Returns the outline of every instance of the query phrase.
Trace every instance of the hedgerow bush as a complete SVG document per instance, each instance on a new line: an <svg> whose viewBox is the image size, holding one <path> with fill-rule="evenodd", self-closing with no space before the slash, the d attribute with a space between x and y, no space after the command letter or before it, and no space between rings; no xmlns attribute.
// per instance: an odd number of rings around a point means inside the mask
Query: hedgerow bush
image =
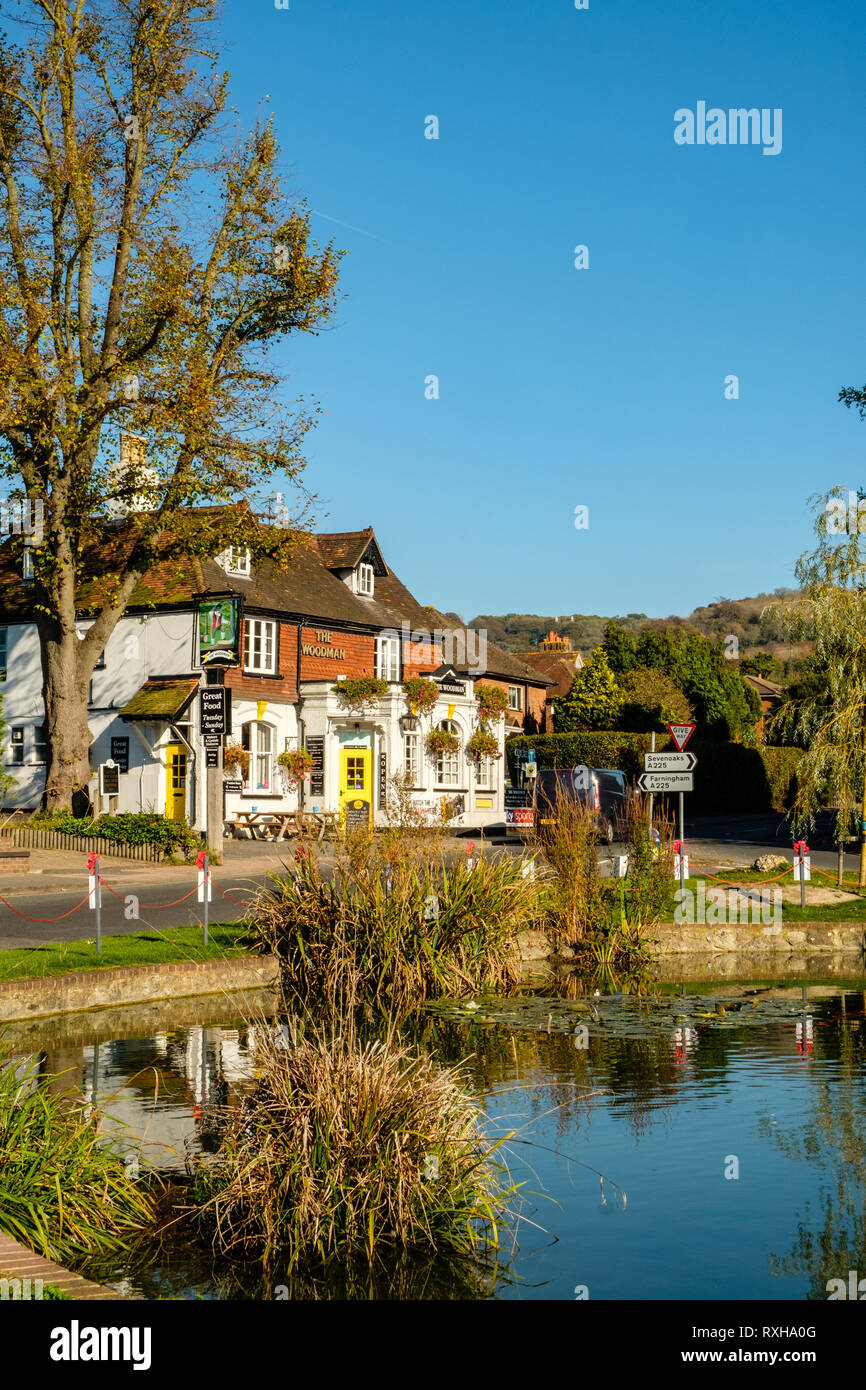
<svg viewBox="0 0 866 1390"><path fill-rule="evenodd" d="M803 750L791 747L748 748L739 743L691 740L687 748L696 754L695 789L689 796L688 809L693 815L735 812L785 811L791 806L796 790L796 771ZM577 765L618 768L634 779L644 770L644 753L650 751L650 734L608 731L527 736L510 739L506 745L506 755L513 776L516 750L534 747L539 768L569 768ZM668 734L656 735L656 752L674 748Z"/></svg>
<svg viewBox="0 0 866 1390"><path fill-rule="evenodd" d="M149 844L159 847L166 856L192 860L202 847L201 838L187 823L168 820L163 816L150 812L126 813L103 815L96 819L74 817L71 812L62 811L51 813L39 813L33 816L30 822L34 828L54 831L89 838L99 838L130 845Z"/></svg>

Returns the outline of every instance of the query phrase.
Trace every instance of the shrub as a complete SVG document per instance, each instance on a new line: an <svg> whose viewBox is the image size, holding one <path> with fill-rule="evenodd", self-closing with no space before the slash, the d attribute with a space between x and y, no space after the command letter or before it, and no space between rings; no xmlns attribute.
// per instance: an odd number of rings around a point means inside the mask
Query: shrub
<svg viewBox="0 0 866 1390"><path fill-rule="evenodd" d="M151 812L123 813L102 816L95 820L88 818L77 818L67 811L49 813L36 813L29 822L36 828L90 838L96 837L124 844L151 844L157 846L168 856L179 856L190 862L202 847L201 837L185 822L176 822Z"/></svg>
<svg viewBox="0 0 866 1390"><path fill-rule="evenodd" d="M360 831L342 843L333 876L323 880L313 853L296 851L296 873L269 875L274 886L255 898L248 915L258 947L278 957L284 993L291 996L336 1001L335 1007L349 999L377 1001L399 1011L436 995L473 993L485 988L504 988L519 981L521 969L518 936L537 917L537 890L520 861L507 856L492 860L482 857L470 872L462 861L453 867L432 858L424 838L378 843L371 834Z"/></svg>
<svg viewBox="0 0 866 1390"><path fill-rule="evenodd" d="M480 1243L496 1243L496 1222L514 1188L505 1188L490 1158L498 1145L484 1139L481 1108L465 1093L461 1068L443 1068L427 1055L415 1056L391 1037L363 1044L351 1029L307 1039L294 1029L280 1048L273 1042L256 1052L258 1085L239 1110L224 1111L225 1134L215 1161L197 1165L194 1192L202 1205L195 1219L220 1252L262 1259L266 1266L278 1255L292 1267L305 1255L372 1257L380 1248L434 1250L470 1255Z"/></svg>
<svg viewBox="0 0 866 1390"><path fill-rule="evenodd" d="M70 1095L55 1095L46 1088L46 1079L29 1070L23 1077L7 1064L0 1072L0 1230L50 1260L76 1265L86 1258L124 1249L130 1238L153 1218L152 1202L140 1185L127 1175L123 1157L99 1135L96 1126L83 1118L81 1106L72 1102Z"/></svg>
<svg viewBox="0 0 866 1390"><path fill-rule="evenodd" d="M795 791L797 766L803 752L797 748L768 746L751 749L737 743L693 739L687 747L697 756L694 793L689 794L688 808L692 814L713 814L739 811L744 813L790 809ZM505 751L514 776L514 753L520 748L535 748L539 768L567 768L579 765L618 768L634 779L643 771L643 755L650 750L650 734L612 732L566 733L518 737L508 740ZM656 735L656 751L672 747L669 735Z"/></svg>

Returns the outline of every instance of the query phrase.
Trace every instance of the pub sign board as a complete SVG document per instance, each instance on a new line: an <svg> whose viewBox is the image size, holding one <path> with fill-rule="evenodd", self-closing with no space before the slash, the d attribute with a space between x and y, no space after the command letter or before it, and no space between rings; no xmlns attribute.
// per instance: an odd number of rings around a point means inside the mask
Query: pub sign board
<svg viewBox="0 0 866 1390"><path fill-rule="evenodd" d="M220 686L202 688L200 692L200 727L203 735L216 735L223 736L226 732L226 711L225 688Z"/></svg>
<svg viewBox="0 0 866 1390"><path fill-rule="evenodd" d="M117 765L120 772L127 773L129 769L129 747L130 741L128 737L116 736L112 736L110 745L111 753L110 752L111 760Z"/></svg>

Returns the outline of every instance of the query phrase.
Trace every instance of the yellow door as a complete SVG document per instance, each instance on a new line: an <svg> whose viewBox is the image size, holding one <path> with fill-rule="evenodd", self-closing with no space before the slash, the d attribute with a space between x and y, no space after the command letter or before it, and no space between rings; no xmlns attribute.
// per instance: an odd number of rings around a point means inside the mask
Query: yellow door
<svg viewBox="0 0 866 1390"><path fill-rule="evenodd" d="M340 749L340 810L348 829L369 824L371 816L372 788L372 753L370 749L356 748Z"/></svg>
<svg viewBox="0 0 866 1390"><path fill-rule="evenodd" d="M187 751L180 745L168 745L166 752L166 818L175 821L184 821L186 816Z"/></svg>

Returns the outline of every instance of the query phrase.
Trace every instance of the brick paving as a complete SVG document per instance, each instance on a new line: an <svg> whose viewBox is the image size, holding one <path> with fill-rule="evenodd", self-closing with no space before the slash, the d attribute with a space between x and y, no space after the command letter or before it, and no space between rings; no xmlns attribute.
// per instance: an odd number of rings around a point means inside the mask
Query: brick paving
<svg viewBox="0 0 866 1390"><path fill-rule="evenodd" d="M109 1288L87 1280L36 1254L6 1235L0 1233L0 1278L42 1280L44 1284L50 1284L61 1290L75 1300L124 1300L124 1296Z"/></svg>

